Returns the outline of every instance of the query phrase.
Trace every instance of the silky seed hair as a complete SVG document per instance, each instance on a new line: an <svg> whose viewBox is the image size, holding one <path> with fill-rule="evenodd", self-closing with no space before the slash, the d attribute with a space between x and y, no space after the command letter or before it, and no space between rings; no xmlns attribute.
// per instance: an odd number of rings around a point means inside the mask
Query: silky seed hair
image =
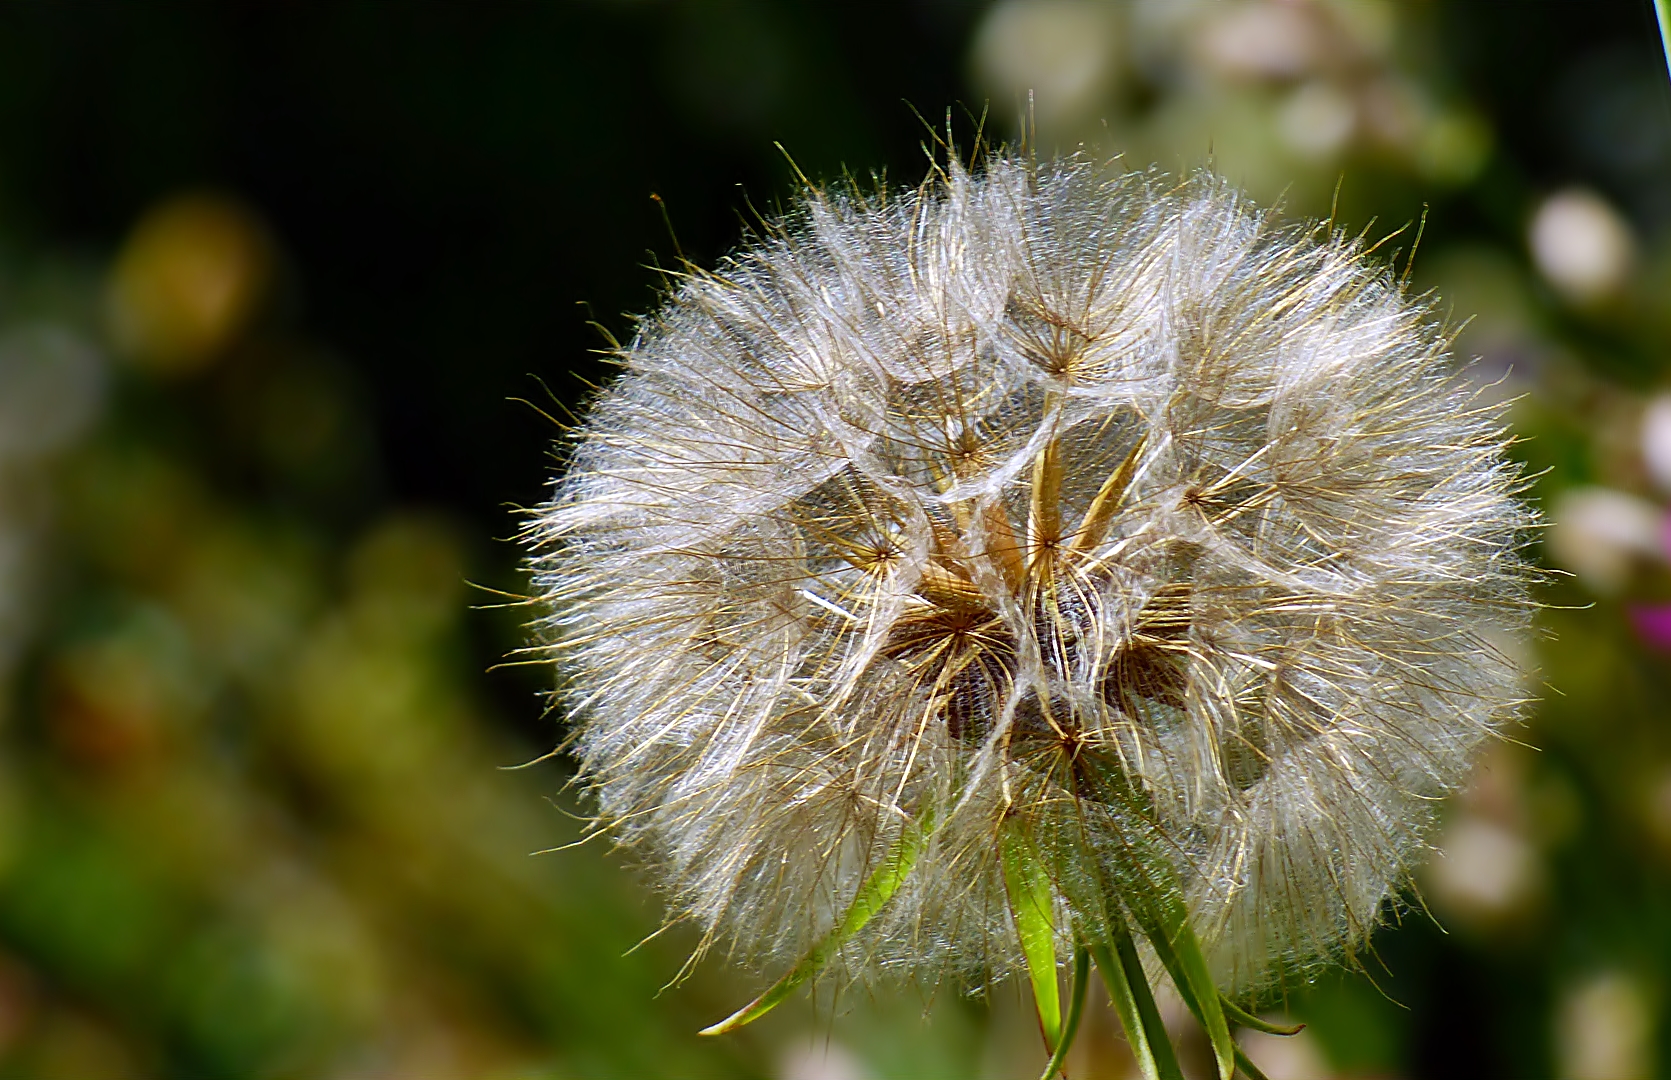
<svg viewBox="0 0 1671 1080"><path fill-rule="evenodd" d="M1458 370L1431 300L1411 297L1361 243L1325 226L1282 226L1209 173L1181 182L1071 158L1042 165L999 152L970 170L950 161L914 191L804 188L797 205L707 272L690 266L616 359L621 369L573 435L567 467L525 531L542 608L539 650L554 660L582 780L596 798L596 826L630 850L666 892L670 920L690 920L738 962L781 968L823 939L910 828L921 830L923 849L895 895L833 958L852 975L895 969L970 985L1024 968L998 850L1001 829L1018 824L1048 852L1060 941L1105 915L1093 884L1132 830L1131 806L1086 780L1088 762L1129 784L1186 906L1219 987L1242 998L1357 949L1410 881L1442 798L1464 782L1477 749L1517 717L1523 675L1510 658L1532 611L1521 549L1530 521L1499 413Z"/></svg>

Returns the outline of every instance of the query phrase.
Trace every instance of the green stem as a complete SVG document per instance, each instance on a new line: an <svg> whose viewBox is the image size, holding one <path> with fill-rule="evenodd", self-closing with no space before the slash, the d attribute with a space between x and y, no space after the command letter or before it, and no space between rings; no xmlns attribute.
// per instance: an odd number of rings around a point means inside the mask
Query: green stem
<svg viewBox="0 0 1671 1080"><path fill-rule="evenodd" d="M1154 809L1144 794L1132 784L1116 761L1100 761L1087 754L1076 761L1075 780L1089 786L1114 813L1120 843L1110 852L1111 874L1118 894L1171 977L1179 993L1190 1006L1207 1033L1216 1060L1218 1080L1231 1080L1236 1066L1235 1047L1207 962L1191 925L1181 883L1173 870L1166 845L1154 820ZM1109 926L1124 917L1110 912Z"/></svg>
<svg viewBox="0 0 1671 1080"><path fill-rule="evenodd" d="M1111 1000L1125 1032L1129 1046L1145 1080L1182 1080L1182 1074L1167 1032L1161 1019L1129 929L1121 922L1114 930L1114 950L1106 943L1093 944L1092 949Z"/></svg>
<svg viewBox="0 0 1671 1080"><path fill-rule="evenodd" d="M1075 951L1069 1010L1059 1041L1045 1070L1041 1076L1041 1080L1049 1080L1061 1072L1068 1052L1074 1040L1084 1009L1089 979L1090 953L1084 945L1078 945Z"/></svg>

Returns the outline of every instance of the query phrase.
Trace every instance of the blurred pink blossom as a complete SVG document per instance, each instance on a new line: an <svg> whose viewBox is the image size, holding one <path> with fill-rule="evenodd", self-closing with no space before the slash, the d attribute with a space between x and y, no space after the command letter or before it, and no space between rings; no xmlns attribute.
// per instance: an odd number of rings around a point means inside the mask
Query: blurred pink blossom
<svg viewBox="0 0 1671 1080"><path fill-rule="evenodd" d="M1630 619L1637 634L1644 643L1656 649L1671 652L1671 604L1659 604L1657 605L1633 605L1630 610Z"/></svg>

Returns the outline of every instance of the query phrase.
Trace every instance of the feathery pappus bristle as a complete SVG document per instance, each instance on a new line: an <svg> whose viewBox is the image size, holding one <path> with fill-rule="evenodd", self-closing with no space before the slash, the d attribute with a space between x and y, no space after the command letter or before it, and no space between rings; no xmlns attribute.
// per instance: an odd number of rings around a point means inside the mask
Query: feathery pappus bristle
<svg viewBox="0 0 1671 1080"><path fill-rule="evenodd" d="M1520 554L1531 521L1500 416L1459 372L1431 302L1415 299L1355 241L1322 227L1281 227L1214 176L1111 175L1077 157L1039 165L999 152L971 172L952 161L912 192L806 189L797 206L707 273L691 267L618 358L622 368L574 437L571 463L529 526L543 646L557 666L583 779L598 800L598 822L654 872L671 907L743 962L909 972L974 985L1140 929L1148 968L1180 972L1196 947L1218 989L1240 999L1361 946L1424 852L1438 800L1464 782L1478 746L1518 716L1524 675L1509 655L1530 624L1529 572Z"/></svg>

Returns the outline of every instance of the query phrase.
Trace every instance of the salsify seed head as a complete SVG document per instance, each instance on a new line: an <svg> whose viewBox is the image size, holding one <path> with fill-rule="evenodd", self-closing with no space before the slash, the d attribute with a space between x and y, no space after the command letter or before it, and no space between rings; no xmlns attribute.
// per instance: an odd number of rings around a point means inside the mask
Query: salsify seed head
<svg viewBox="0 0 1671 1080"><path fill-rule="evenodd" d="M1005 830L1020 828L1041 853L1063 942L1150 888L1176 888L1219 986L1240 995L1362 943L1423 852L1438 800L1463 782L1477 747L1516 717L1523 675L1508 654L1529 623L1528 572L1519 554L1530 521L1499 416L1458 372L1430 302L1414 299L1354 241L1322 227L1280 227L1215 177L1118 176L1079 158L1037 165L1000 152L971 172L951 162L913 192L807 189L797 206L707 273L690 268L618 358L622 370L575 433L570 464L527 529L549 651L599 822L653 871L672 908L740 959L777 964L803 956L841 920L866 880L915 829L922 849L890 900L837 950L849 971L897 968L976 981L1024 967L999 849Z"/></svg>

